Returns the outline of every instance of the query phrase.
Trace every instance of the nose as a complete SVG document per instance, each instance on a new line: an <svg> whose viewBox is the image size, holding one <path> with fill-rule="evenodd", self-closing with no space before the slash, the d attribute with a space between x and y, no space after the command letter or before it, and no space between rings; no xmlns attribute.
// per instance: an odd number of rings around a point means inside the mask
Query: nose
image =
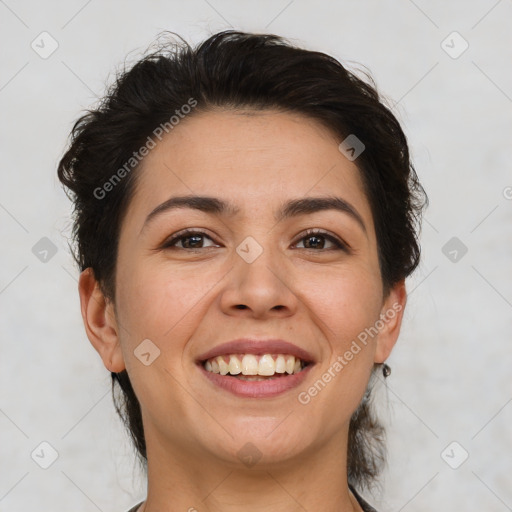
<svg viewBox="0 0 512 512"><path fill-rule="evenodd" d="M279 258L266 248L256 260L249 263L237 254L234 257L233 269L226 277L227 282L221 296L221 307L224 313L230 315L240 315L253 318L278 317L286 317L295 314L299 300L293 289L293 285L290 273L286 271L286 266L284 262L279 263Z"/></svg>

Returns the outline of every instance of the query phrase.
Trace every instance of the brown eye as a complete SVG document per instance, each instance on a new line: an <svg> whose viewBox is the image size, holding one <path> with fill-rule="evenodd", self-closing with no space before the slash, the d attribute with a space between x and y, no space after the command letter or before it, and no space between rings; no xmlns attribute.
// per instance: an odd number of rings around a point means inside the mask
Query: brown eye
<svg viewBox="0 0 512 512"><path fill-rule="evenodd" d="M329 234L322 231L315 230L307 231L307 234L301 238L299 242L304 241L304 249L313 250L323 249L326 250L334 250L338 249L345 250L347 249L346 245L344 244L335 237ZM326 240L333 245L330 247L325 248Z"/></svg>
<svg viewBox="0 0 512 512"><path fill-rule="evenodd" d="M169 248L188 249L190 250L207 248L212 246L204 247L204 239L207 239L213 241L210 237L203 232L199 231L186 230L179 233L174 236L170 239L164 243L163 248ZM178 242L182 244L182 246L177 246Z"/></svg>

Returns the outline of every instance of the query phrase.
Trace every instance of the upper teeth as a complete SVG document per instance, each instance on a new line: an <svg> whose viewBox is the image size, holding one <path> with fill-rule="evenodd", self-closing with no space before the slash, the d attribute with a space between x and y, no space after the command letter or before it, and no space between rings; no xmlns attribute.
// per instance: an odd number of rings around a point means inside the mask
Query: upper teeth
<svg viewBox="0 0 512 512"><path fill-rule="evenodd" d="M271 376L277 373L297 373L302 370L303 365L302 361L294 356L279 354L275 355L269 354L258 356L252 354L238 355L233 354L225 356L218 356L207 360L204 366L206 370L215 373L237 375L241 373L243 375L252 375Z"/></svg>

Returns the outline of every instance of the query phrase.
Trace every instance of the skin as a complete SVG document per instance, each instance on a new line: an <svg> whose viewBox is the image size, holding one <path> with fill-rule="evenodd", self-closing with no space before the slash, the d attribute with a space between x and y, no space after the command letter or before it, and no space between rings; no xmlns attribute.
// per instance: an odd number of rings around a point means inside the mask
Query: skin
<svg viewBox="0 0 512 512"><path fill-rule="evenodd" d="M220 110L196 113L183 120L145 157L138 184L121 227L114 303L105 300L90 268L81 273L79 287L82 314L88 337L109 371L127 370L141 405L148 455L148 495L144 512L202 510L216 512L247 511L361 511L347 484L346 452L349 420L362 398L374 364L386 361L398 337L406 301L405 283L400 281L385 298L378 263L375 227L356 163L350 161L337 149L341 140L316 121L300 115L273 111ZM275 398L239 398L212 385L194 365L198 355L223 342L246 336L282 338L308 350L317 361L303 385ZM372 325L395 304L402 308L306 406L296 398L323 375L364 329ZM366 226L366 233L351 216L332 209L275 222L273 214L285 200L326 195L343 197L359 212ZM174 195L209 195L234 202L241 210L236 216L219 216L190 209L167 211L143 227L146 216L157 206ZM187 227L207 232L195 251L183 248L190 239L182 239L174 249L160 246L174 234ZM307 228L323 229L348 244L352 251L336 250L328 239L319 239L326 245L308 245L312 237L302 238ZM236 247L249 235L263 247L263 253L250 265L237 254ZM149 339L160 349L160 356L146 367L133 353L144 339ZM249 441L262 453L257 464L248 468L236 454Z"/></svg>

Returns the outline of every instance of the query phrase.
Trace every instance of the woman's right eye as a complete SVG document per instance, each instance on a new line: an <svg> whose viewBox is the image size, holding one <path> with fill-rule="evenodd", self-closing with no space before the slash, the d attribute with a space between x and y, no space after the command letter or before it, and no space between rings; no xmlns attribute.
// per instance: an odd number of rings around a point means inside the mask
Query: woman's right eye
<svg viewBox="0 0 512 512"><path fill-rule="evenodd" d="M187 230L181 232L174 236L170 239L165 242L162 248L173 248L195 250L193 249L209 248L201 246L201 239L208 239L213 241L210 237L203 232L199 231ZM175 244L182 243L182 246L180 247Z"/></svg>

